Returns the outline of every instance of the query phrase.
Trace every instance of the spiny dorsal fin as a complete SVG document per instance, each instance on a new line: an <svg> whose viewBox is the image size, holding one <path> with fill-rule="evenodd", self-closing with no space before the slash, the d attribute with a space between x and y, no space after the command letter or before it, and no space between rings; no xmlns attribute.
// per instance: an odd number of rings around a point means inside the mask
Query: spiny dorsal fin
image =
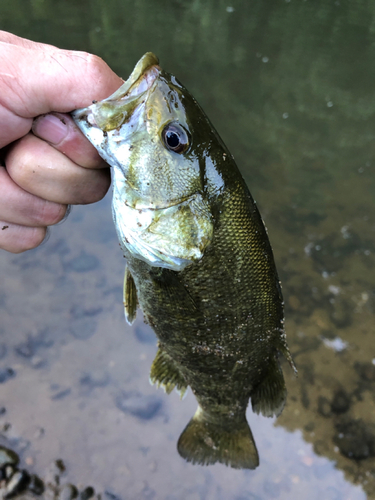
<svg viewBox="0 0 375 500"><path fill-rule="evenodd" d="M125 268L125 272L123 290L123 298L125 318L128 324L132 324L136 316L138 302L137 297L137 292L135 284L132 276L127 265Z"/></svg>
<svg viewBox="0 0 375 500"><path fill-rule="evenodd" d="M164 351L162 347L159 347L155 358L151 367L150 376L150 383L158 386L162 386L166 393L170 394L175 387L180 394L181 399L187 390L187 385L185 380L179 369L171 357Z"/></svg>

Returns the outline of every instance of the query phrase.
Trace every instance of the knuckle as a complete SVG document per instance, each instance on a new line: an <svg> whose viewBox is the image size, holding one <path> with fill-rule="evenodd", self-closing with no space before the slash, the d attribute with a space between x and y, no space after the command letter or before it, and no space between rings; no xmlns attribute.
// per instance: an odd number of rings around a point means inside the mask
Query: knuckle
<svg viewBox="0 0 375 500"><path fill-rule="evenodd" d="M87 70L91 78L95 81L99 80L99 81L103 80L105 74L107 74L110 70L108 66L102 58L96 55L87 53L86 60Z"/></svg>
<svg viewBox="0 0 375 500"><path fill-rule="evenodd" d="M12 179L20 186L22 187L34 173L35 166L35 155L33 145L29 136L26 136L15 142L9 150L6 159L7 170Z"/></svg>

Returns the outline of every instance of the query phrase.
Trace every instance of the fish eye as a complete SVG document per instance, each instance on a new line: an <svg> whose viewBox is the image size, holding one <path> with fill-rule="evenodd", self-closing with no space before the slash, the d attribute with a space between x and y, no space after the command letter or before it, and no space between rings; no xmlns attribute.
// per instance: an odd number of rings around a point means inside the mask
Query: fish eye
<svg viewBox="0 0 375 500"><path fill-rule="evenodd" d="M167 124L164 128L162 132L162 138L165 145L168 150L175 152L179 154L184 153L188 149L189 145L189 139L187 131L178 123L173 122Z"/></svg>

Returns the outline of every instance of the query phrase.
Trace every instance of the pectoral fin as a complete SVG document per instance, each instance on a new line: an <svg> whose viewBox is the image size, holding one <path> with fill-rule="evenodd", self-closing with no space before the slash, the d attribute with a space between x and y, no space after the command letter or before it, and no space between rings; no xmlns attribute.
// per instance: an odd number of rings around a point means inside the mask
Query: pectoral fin
<svg viewBox="0 0 375 500"><path fill-rule="evenodd" d="M127 266L125 268L125 272L123 290L123 300L124 306L125 318L128 324L132 324L136 316L137 306L138 303L137 298L137 292L135 284L132 276Z"/></svg>
<svg viewBox="0 0 375 500"><path fill-rule="evenodd" d="M170 394L175 387L182 398L187 389L187 385L184 378L176 364L170 356L160 347L157 352L156 356L151 367L150 376L150 383L158 386L162 386L166 393Z"/></svg>

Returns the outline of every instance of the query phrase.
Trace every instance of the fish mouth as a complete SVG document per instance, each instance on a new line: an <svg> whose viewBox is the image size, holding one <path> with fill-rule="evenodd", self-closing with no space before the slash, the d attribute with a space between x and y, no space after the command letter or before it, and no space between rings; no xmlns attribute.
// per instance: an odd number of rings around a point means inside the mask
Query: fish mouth
<svg viewBox="0 0 375 500"><path fill-rule="evenodd" d="M134 111L140 103L144 100L157 79L161 70L158 59L153 53L148 52L139 60L130 76L117 91L107 98L99 102L95 102L89 107L76 110L71 114L80 128L88 128L96 127L105 133L119 128L130 119Z"/></svg>
<svg viewBox="0 0 375 500"><path fill-rule="evenodd" d="M177 206L189 201L193 201L196 196L196 192L194 194L170 201L169 203L161 205L154 204L150 205L151 204L143 204L138 202L132 203L127 200L124 200L124 205L132 209L140 211L146 210L155 211L161 210L165 210L172 207Z"/></svg>

